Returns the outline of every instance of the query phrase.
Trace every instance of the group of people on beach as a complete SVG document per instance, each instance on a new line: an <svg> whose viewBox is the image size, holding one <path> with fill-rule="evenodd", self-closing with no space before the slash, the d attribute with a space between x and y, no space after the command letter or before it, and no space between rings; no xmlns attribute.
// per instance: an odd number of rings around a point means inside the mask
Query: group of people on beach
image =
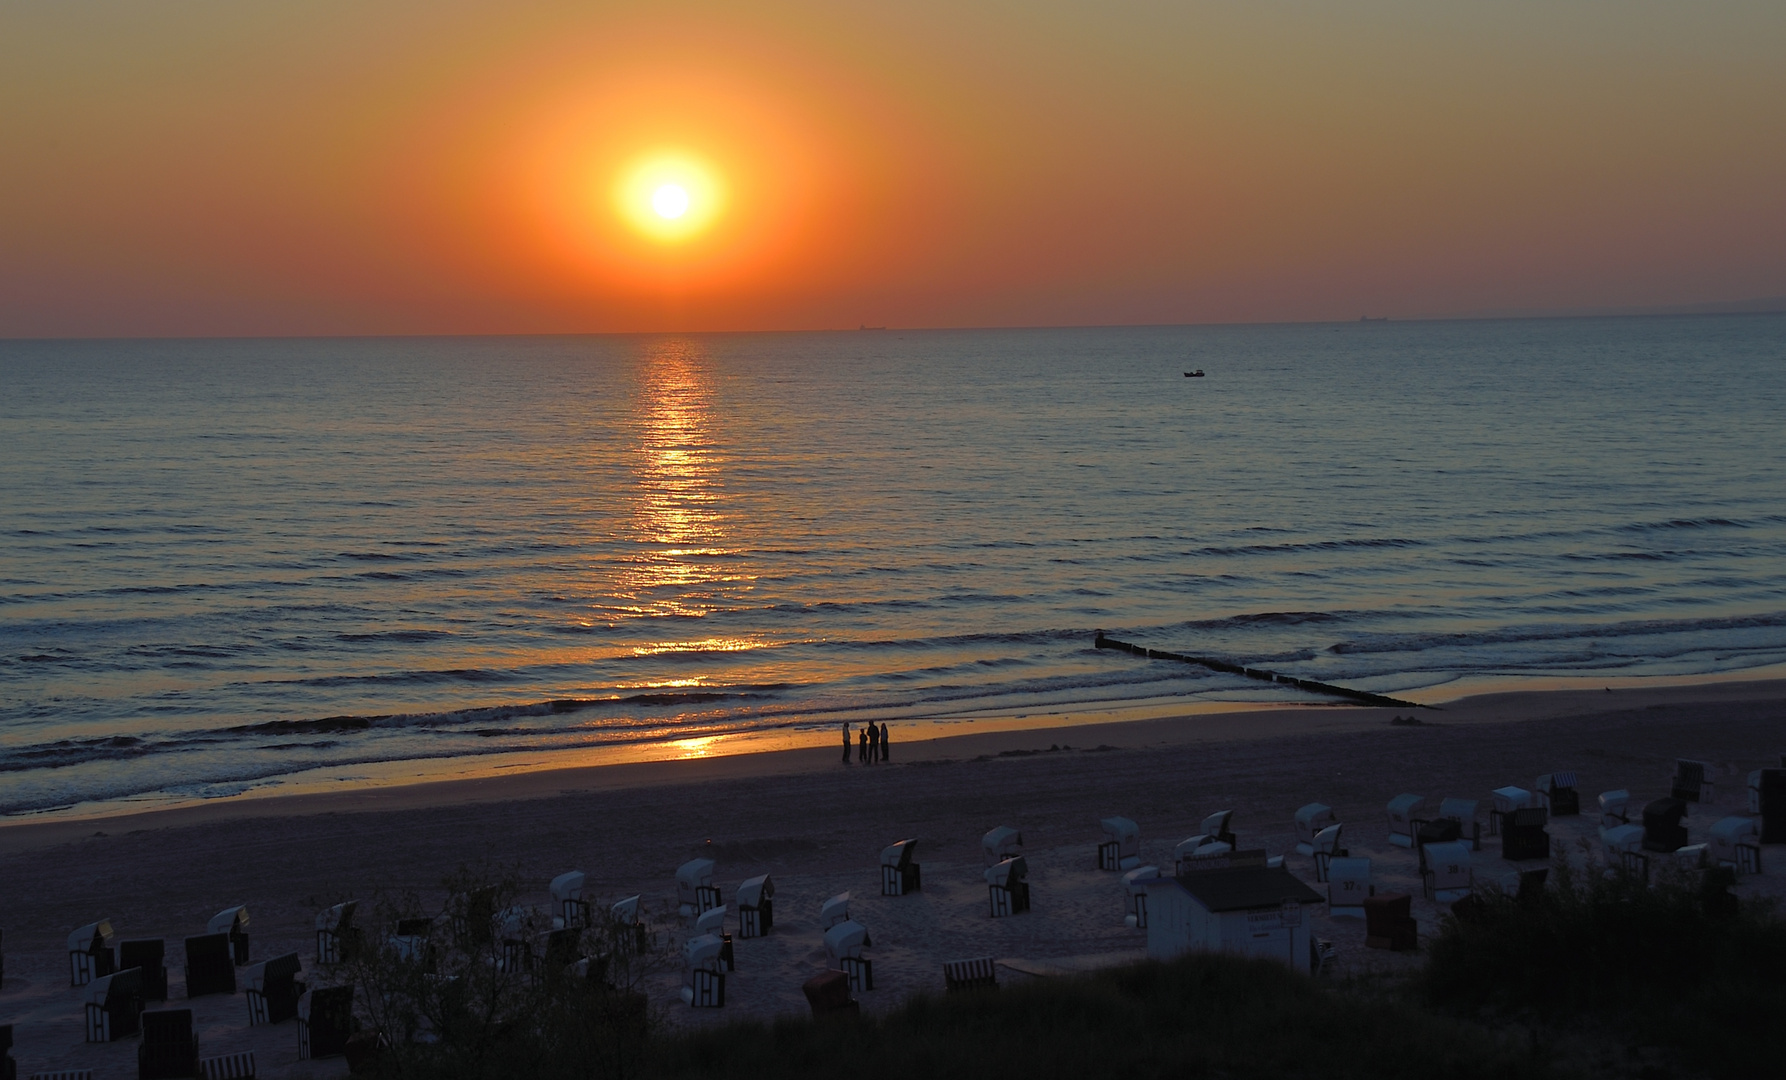
<svg viewBox="0 0 1786 1080"><path fill-rule="evenodd" d="M889 736L887 726L884 722L879 725L868 723L858 732L857 745L857 760L860 765L888 761ZM843 725L843 763L849 764L852 741L850 725L846 721Z"/></svg>

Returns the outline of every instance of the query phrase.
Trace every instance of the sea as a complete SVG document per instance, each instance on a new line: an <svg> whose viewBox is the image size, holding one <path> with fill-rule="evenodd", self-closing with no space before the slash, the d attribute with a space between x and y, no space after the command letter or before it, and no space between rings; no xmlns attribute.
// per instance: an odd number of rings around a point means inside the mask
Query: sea
<svg viewBox="0 0 1786 1080"><path fill-rule="evenodd" d="M1786 661L1786 315L1174 327L557 337L0 341L0 815L34 816L636 757L837 741L842 725L885 720L899 742L994 719L1036 724L1135 704L1317 703L1299 688L1093 647L1095 635L1427 702L1471 686L1734 677Z"/></svg>

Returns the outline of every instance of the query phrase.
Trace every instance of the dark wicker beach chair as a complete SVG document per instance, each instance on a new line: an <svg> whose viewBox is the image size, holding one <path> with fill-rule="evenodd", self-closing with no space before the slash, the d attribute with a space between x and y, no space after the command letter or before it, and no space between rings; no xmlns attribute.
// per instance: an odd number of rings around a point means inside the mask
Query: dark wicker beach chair
<svg viewBox="0 0 1786 1080"><path fill-rule="evenodd" d="M1764 844L1786 843L1786 767L1755 770L1750 777L1750 810L1761 818L1760 841Z"/></svg>
<svg viewBox="0 0 1786 1080"><path fill-rule="evenodd" d="M943 964L946 991L951 992L981 989L997 989L996 962L992 956L965 960L949 961Z"/></svg>
<svg viewBox="0 0 1786 1080"><path fill-rule="evenodd" d="M89 985L85 1004L86 1042L106 1042L136 1034L143 1009L140 971L129 969L98 978Z"/></svg>
<svg viewBox="0 0 1786 1080"><path fill-rule="evenodd" d="M147 1011L141 1017L143 1038L138 1050L139 1080L174 1080L193 1077L198 1074L199 1044L190 1009Z"/></svg>
<svg viewBox="0 0 1786 1080"><path fill-rule="evenodd" d="M1688 829L1681 823L1687 815L1687 804L1679 798L1670 797L1656 800L1645 806L1643 813L1643 851L1666 853L1674 852L1688 843Z"/></svg>
<svg viewBox="0 0 1786 1080"><path fill-rule="evenodd" d="M250 966L246 974L246 995L250 1025L277 1023L296 1017L299 999L305 991L305 984L298 977L301 973L301 961L295 952Z"/></svg>
<svg viewBox="0 0 1786 1080"><path fill-rule="evenodd" d="M356 1026L353 1015L353 989L350 985L315 989L301 999L298 1013L299 1059L321 1058L346 1054L349 1039L355 1034Z"/></svg>
<svg viewBox="0 0 1786 1080"><path fill-rule="evenodd" d="M1418 945L1417 924L1411 915L1411 895L1396 893L1387 893L1366 898L1363 903L1366 921L1366 947L1404 951L1416 949Z"/></svg>
<svg viewBox="0 0 1786 1080"><path fill-rule="evenodd" d="M187 999L217 993L233 994L236 990L235 968L229 933L213 933L185 938L186 963L184 968Z"/></svg>
<svg viewBox="0 0 1786 1080"><path fill-rule="evenodd" d="M17 1080L17 1065L11 1054L13 1043L13 1024L0 1025L0 1080Z"/></svg>
<svg viewBox="0 0 1786 1080"><path fill-rule="evenodd" d="M1548 859L1550 855L1550 837L1546 829L1548 822L1548 812L1540 807L1529 807L1515 810L1506 817L1502 832L1503 858L1509 860Z"/></svg>
<svg viewBox="0 0 1786 1080"><path fill-rule="evenodd" d="M815 1019L842 1015L855 1016L860 1014L860 1004L851 995L849 979L843 971L832 969L823 972L807 980L802 986L802 991L808 1002Z"/></svg>
<svg viewBox="0 0 1786 1080"><path fill-rule="evenodd" d="M1548 804L1549 813L1552 817L1573 816L1580 814L1580 797L1577 789L1578 781L1574 771L1559 771L1539 777L1536 784L1539 794Z"/></svg>
<svg viewBox="0 0 1786 1080"><path fill-rule="evenodd" d="M1707 762L1688 759L1677 759L1675 773L1671 781L1671 797L1686 802L1712 801L1713 785L1709 775L1711 767Z"/></svg>
<svg viewBox="0 0 1786 1080"><path fill-rule="evenodd" d="M121 942L118 947L119 969L137 968L141 971L143 997L145 1001L162 1002L167 1000L167 975L165 963L165 942L161 939L140 939Z"/></svg>

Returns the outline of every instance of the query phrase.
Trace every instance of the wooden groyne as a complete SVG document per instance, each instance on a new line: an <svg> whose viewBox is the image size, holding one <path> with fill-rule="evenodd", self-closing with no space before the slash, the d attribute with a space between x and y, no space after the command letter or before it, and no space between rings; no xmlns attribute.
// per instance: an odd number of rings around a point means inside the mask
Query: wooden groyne
<svg viewBox="0 0 1786 1080"><path fill-rule="evenodd" d="M1147 648L1109 638L1099 631L1095 639L1095 647L1102 649L1113 649L1152 659L1162 659L1198 665L1220 672L1240 675L1257 680L1290 686L1306 691L1346 699L1362 705L1405 708L1436 708L1429 706L1317 681L1292 677L1263 669L1243 666L1212 658L1199 657L1163 650Z"/></svg>

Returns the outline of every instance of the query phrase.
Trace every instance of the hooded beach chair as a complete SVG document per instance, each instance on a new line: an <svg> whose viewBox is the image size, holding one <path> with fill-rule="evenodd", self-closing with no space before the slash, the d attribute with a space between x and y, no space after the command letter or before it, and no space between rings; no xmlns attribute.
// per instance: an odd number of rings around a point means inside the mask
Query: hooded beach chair
<svg viewBox="0 0 1786 1080"><path fill-rule="evenodd" d="M257 1075L254 1051L250 1050L203 1058L199 1061L198 1080L256 1080Z"/></svg>
<svg viewBox="0 0 1786 1080"><path fill-rule="evenodd" d="M532 911L522 906L511 906L502 910L493 921L500 948L497 967L499 971L534 976L538 974L537 959L533 946L538 924Z"/></svg>
<svg viewBox="0 0 1786 1080"><path fill-rule="evenodd" d="M186 958L184 968L187 998L219 993L233 994L236 990L236 980L231 941L228 933L213 933L189 937L184 940Z"/></svg>
<svg viewBox="0 0 1786 1080"><path fill-rule="evenodd" d="M1315 852L1314 839L1326 828L1338 824L1338 820L1332 808L1317 802L1304 805L1295 812L1295 826L1297 839L1296 848L1297 853L1306 856L1313 856Z"/></svg>
<svg viewBox="0 0 1786 1080"><path fill-rule="evenodd" d="M898 841L881 852L882 896L899 896L921 890L920 865L915 861L916 839Z"/></svg>
<svg viewBox="0 0 1786 1080"><path fill-rule="evenodd" d="M199 1071L199 1042L190 1008L143 1012L140 1018L142 1040L138 1049L139 1080L182 1080L196 1076Z"/></svg>
<svg viewBox="0 0 1786 1080"><path fill-rule="evenodd" d="M71 986L83 986L95 979L112 973L115 969L113 948L114 934L109 920L101 920L76 929L66 938L70 964Z"/></svg>
<svg viewBox="0 0 1786 1080"><path fill-rule="evenodd" d="M1489 835L1499 835L1504 819L1511 814L1514 810L1538 805L1538 797L1532 792L1515 785L1492 790L1491 795L1491 805L1489 813Z"/></svg>
<svg viewBox="0 0 1786 1080"><path fill-rule="evenodd" d="M1602 835L1608 830L1617 828L1630 824L1628 812L1630 795L1628 789L1618 789L1602 793L1597 800L1600 815L1599 830Z"/></svg>
<svg viewBox="0 0 1786 1080"><path fill-rule="evenodd" d="M851 989L859 992L873 990L872 961L862 957L862 950L873 945L866 927L852 919L830 927L823 935L824 946L831 964L846 975Z"/></svg>
<svg viewBox="0 0 1786 1080"><path fill-rule="evenodd" d="M141 990L144 1001L163 1002L167 1000L167 973L165 963L165 942L161 939L138 939L119 942L117 967L121 970L136 968L141 972Z"/></svg>
<svg viewBox="0 0 1786 1080"><path fill-rule="evenodd" d="M1411 915L1411 897L1405 894L1391 893L1366 898L1363 903L1366 922L1366 946L1400 951L1414 950L1418 947L1417 921Z"/></svg>
<svg viewBox="0 0 1786 1080"><path fill-rule="evenodd" d="M1755 770L1749 775L1749 811L1760 818L1760 839L1762 844L1786 843L1786 767Z"/></svg>
<svg viewBox="0 0 1786 1080"><path fill-rule="evenodd" d="M1644 826L1637 824L1630 824L1600 830L1600 838L1609 863L1628 873L1635 874L1648 881L1648 860L1643 849L1645 834Z"/></svg>
<svg viewBox="0 0 1786 1080"><path fill-rule="evenodd" d="M732 937L724 932L725 919L728 913L728 906L722 905L702 913L695 921L694 931L695 935L710 935L723 942L719 960L727 971L735 970L735 956Z"/></svg>
<svg viewBox="0 0 1786 1080"><path fill-rule="evenodd" d="M1139 827L1133 820L1117 816L1104 819L1100 822L1105 838L1098 847L1098 869L1106 871L1124 871L1132 869L1139 865Z"/></svg>
<svg viewBox="0 0 1786 1080"><path fill-rule="evenodd" d="M249 915L246 906L236 906L219 912L210 919L207 925L207 932L213 934L224 933L229 936L234 966L245 966L250 962Z"/></svg>
<svg viewBox="0 0 1786 1080"><path fill-rule="evenodd" d="M332 906L318 913L315 920L316 940L316 958L319 963L339 963L354 958L360 939L360 931L352 924L358 901L346 901Z"/></svg>
<svg viewBox="0 0 1786 1080"><path fill-rule="evenodd" d="M299 1058L307 1059L345 1055L348 1039L354 1034L356 1027L353 1015L353 986L339 986L311 990L300 999L298 1010Z"/></svg>
<svg viewBox="0 0 1786 1080"><path fill-rule="evenodd" d="M1514 869L1498 875L1495 879L1494 885L1499 891L1521 903L1533 903L1543 894L1549 871L1549 866L1526 869Z"/></svg>
<svg viewBox="0 0 1786 1080"><path fill-rule="evenodd" d="M725 1003L725 975L720 957L725 944L719 937L711 934L702 934L692 938L684 944L683 951L686 973L681 995L683 1001L693 1008L712 1008L723 1007Z"/></svg>
<svg viewBox="0 0 1786 1080"><path fill-rule="evenodd" d="M1509 860L1550 859L1550 837L1546 829L1549 813L1542 807L1530 806L1513 810L1504 820L1502 827L1503 858Z"/></svg>
<svg viewBox="0 0 1786 1080"><path fill-rule="evenodd" d="M394 931L388 940L391 953L399 960L419 965L424 972L433 972L436 966L436 948L433 940L436 927L436 919L423 917L396 920Z"/></svg>
<svg viewBox="0 0 1786 1080"><path fill-rule="evenodd" d="M1416 843L1417 830L1424 820L1418 816L1424 804L1424 797L1405 793L1395 797L1387 804L1388 838L1391 845L1412 849Z"/></svg>
<svg viewBox="0 0 1786 1080"><path fill-rule="evenodd" d="M1728 816L1715 823L1710 830L1710 854L1717 864L1731 867L1740 874L1760 873L1761 867L1761 821L1752 816Z"/></svg>
<svg viewBox="0 0 1786 1080"><path fill-rule="evenodd" d="M1336 823L1321 829L1311 840L1309 847L1313 858L1317 883L1327 883L1332 860L1337 857L1344 857L1348 854L1347 850L1339 846L1342 837L1343 825Z"/></svg>
<svg viewBox="0 0 1786 1080"><path fill-rule="evenodd" d="M720 889L713 885L715 863L713 859L699 858L682 864L676 872L679 912L683 918L693 918L722 904Z"/></svg>
<svg viewBox="0 0 1786 1080"><path fill-rule="evenodd" d="M555 927L576 929L588 926L590 922L590 908L583 898L586 876L582 871L571 871L553 878L549 886L554 904L553 918Z"/></svg>
<svg viewBox="0 0 1786 1080"><path fill-rule="evenodd" d="M1371 859L1364 857L1334 857L1328 864L1328 913L1331 918L1366 918L1364 901L1375 894L1371 881Z"/></svg>
<svg viewBox="0 0 1786 1080"><path fill-rule="evenodd" d="M851 893L847 891L828 898L821 904L820 921L821 930L826 929L850 919L849 906Z"/></svg>
<svg viewBox="0 0 1786 1080"><path fill-rule="evenodd" d="M1688 844L1688 830L1682 822L1687 818L1687 803L1673 796L1655 800L1646 805L1643 812L1643 850L1658 853L1671 853Z"/></svg>
<svg viewBox="0 0 1786 1080"><path fill-rule="evenodd" d="M739 911L739 937L747 939L765 936L773 927L773 907L774 883L767 874L744 880L740 885L736 894Z"/></svg>
<svg viewBox="0 0 1786 1080"><path fill-rule="evenodd" d="M1481 804L1479 800L1459 798L1444 798L1441 803L1437 817L1416 828L1416 836L1421 844L1462 840L1470 843L1472 850L1480 850L1481 823L1476 819Z"/></svg>
<svg viewBox="0 0 1786 1080"><path fill-rule="evenodd" d="M998 988L995 957L981 957L964 960L948 961L943 964L946 992L950 992Z"/></svg>
<svg viewBox="0 0 1786 1080"><path fill-rule="evenodd" d="M1580 814L1580 801L1577 789L1577 775L1571 771L1560 771L1538 777L1535 785L1540 804L1549 811L1550 817L1573 816Z"/></svg>
<svg viewBox="0 0 1786 1080"><path fill-rule="evenodd" d="M999 826L986 833L982 839L982 844L986 865L990 866L1015 856L1023 842L1020 830L1007 826Z"/></svg>
<svg viewBox="0 0 1786 1080"><path fill-rule="evenodd" d="M650 934L641 915L642 895L634 895L616 902L610 909L610 919L614 930L630 929L633 936L633 949L638 952L647 952L650 941Z"/></svg>
<svg viewBox="0 0 1786 1080"><path fill-rule="evenodd" d="M1677 759L1675 772L1671 780L1671 797L1686 802L1711 802L1714 796L1713 767L1707 762L1690 759Z"/></svg>
<svg viewBox="0 0 1786 1080"><path fill-rule="evenodd" d="M139 1018L143 1011L140 971L129 969L96 978L87 985L85 997L85 1042L102 1043L136 1034L139 1029Z"/></svg>
<svg viewBox="0 0 1786 1080"><path fill-rule="evenodd" d="M802 983L802 991L808 1002L815 1020L837 1015L860 1015L860 1004L851 997L850 979L843 970L827 969Z"/></svg>
<svg viewBox="0 0 1786 1080"><path fill-rule="evenodd" d="M991 916L997 918L1018 914L1030 910L1030 890L1026 880L1027 862L1022 856L1006 859L984 871L984 877L988 885Z"/></svg>
<svg viewBox="0 0 1786 1080"><path fill-rule="evenodd" d="M1461 840L1449 842L1424 845L1421 850L1421 872L1426 898L1439 903L1453 903L1469 895L1473 887L1473 872L1470 843Z"/></svg>
<svg viewBox="0 0 1786 1080"><path fill-rule="evenodd" d="M1146 881L1159 878L1158 866L1149 865L1133 869L1125 873L1122 879L1126 899L1124 921L1129 928L1146 929L1148 924L1147 920Z"/></svg>
<svg viewBox="0 0 1786 1080"><path fill-rule="evenodd" d="M305 984L298 977L301 973L301 960L296 952L251 965L245 972L245 990L250 1026L279 1023L297 1016L298 999L304 994Z"/></svg>
<svg viewBox="0 0 1786 1080"><path fill-rule="evenodd" d="M13 1024L0 1025L0 1080L16 1080L17 1074L16 1063L11 1055L13 1043ZM3 976L3 968L0 968L0 976Z"/></svg>

